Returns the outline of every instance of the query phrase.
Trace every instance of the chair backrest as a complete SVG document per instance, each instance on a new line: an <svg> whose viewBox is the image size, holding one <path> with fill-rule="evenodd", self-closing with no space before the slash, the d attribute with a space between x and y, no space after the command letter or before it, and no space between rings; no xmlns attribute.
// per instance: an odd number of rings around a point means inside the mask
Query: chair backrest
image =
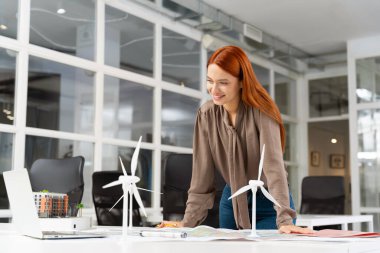
<svg viewBox="0 0 380 253"><path fill-rule="evenodd" d="M3 175L4 174L0 173L0 209L8 209L9 207L9 202L4 180ZM4 222L8 222L10 220L7 218L0 218L0 223Z"/></svg>
<svg viewBox="0 0 380 253"><path fill-rule="evenodd" d="M39 159L34 161L29 172L29 175L33 191L41 191L45 189L50 192L67 193L69 198L69 205L71 209L71 215L76 217L78 209L75 206L81 202L83 195L84 188L83 169L85 159L81 156L62 159Z"/></svg>
<svg viewBox="0 0 380 253"><path fill-rule="evenodd" d="M303 179L302 184L302 197L300 213L303 214L344 214L345 191L344 188L344 178L341 176L308 176Z"/></svg>
<svg viewBox="0 0 380 253"><path fill-rule="evenodd" d="M104 189L102 187L107 184L114 181L118 180L119 176L123 175L122 172L116 171L100 171L98 172L94 172L92 176L93 183L92 186L92 194L98 225L113 226L122 226L123 218L123 198L110 212L109 210L118 200L123 194L122 185L111 187ZM137 201L133 198L133 211L132 218L133 226L141 226L142 221Z"/></svg>
<svg viewBox="0 0 380 253"><path fill-rule="evenodd" d="M192 154L170 154L167 158L165 166L165 170L163 202L163 219L165 220L182 219L185 212L187 199L191 181L192 173ZM219 203L225 183L220 174L216 171L215 182L216 195L213 208L209 210L207 218L203 222L202 224L214 227L219 227Z"/></svg>

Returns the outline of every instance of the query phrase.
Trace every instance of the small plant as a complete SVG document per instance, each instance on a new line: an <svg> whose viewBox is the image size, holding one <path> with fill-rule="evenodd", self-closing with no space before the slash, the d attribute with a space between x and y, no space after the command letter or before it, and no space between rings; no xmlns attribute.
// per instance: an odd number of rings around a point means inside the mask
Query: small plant
<svg viewBox="0 0 380 253"><path fill-rule="evenodd" d="M40 192L44 193L48 193L50 192L46 189L44 189Z"/></svg>
<svg viewBox="0 0 380 253"><path fill-rule="evenodd" d="M76 206L76 207L78 210L78 217L82 217L82 210L84 207L83 203L78 203Z"/></svg>

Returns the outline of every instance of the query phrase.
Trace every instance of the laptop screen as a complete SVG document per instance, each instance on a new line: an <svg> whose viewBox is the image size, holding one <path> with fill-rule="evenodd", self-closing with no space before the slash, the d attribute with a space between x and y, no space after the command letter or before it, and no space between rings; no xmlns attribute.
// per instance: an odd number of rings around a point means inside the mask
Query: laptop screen
<svg viewBox="0 0 380 253"><path fill-rule="evenodd" d="M37 213L35 205L31 186L28 173L26 169L19 169L17 170L4 172L3 174L11 209L12 213L12 221L16 226L19 231L24 235L33 237L42 238L42 232L40 227Z"/></svg>

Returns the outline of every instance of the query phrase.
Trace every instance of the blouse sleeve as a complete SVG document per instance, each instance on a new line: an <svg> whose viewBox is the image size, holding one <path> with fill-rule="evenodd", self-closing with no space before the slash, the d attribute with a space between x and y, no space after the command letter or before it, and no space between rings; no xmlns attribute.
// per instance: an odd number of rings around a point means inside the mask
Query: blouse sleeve
<svg viewBox="0 0 380 253"><path fill-rule="evenodd" d="M215 168L210 147L208 133L208 124L206 116L199 109L197 116L194 130L193 149L193 163L191 184L188 193L188 199L186 205L186 209L184 217L182 221L185 227L194 227L200 224L207 216L208 212L213 206L215 195L214 178Z"/></svg>
<svg viewBox="0 0 380 253"><path fill-rule="evenodd" d="M278 227L282 225L289 225L293 224L291 220L297 216L294 210L290 208L289 201L289 191L287 178L287 174L284 164L280 133L280 127L278 123L261 111L258 111L259 115L260 148L260 154L265 143L265 155L263 167L263 172L266 178L268 189L271 195L278 201L282 208L275 206L275 209L277 213L277 218L276 222Z"/></svg>

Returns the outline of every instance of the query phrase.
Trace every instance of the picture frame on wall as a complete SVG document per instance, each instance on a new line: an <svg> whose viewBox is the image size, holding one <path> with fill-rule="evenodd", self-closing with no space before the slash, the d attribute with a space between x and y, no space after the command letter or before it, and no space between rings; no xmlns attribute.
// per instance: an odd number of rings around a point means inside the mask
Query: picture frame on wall
<svg viewBox="0 0 380 253"><path fill-rule="evenodd" d="M341 154L331 154L330 157L330 168L338 168L336 169L344 168L345 166L345 156Z"/></svg>
<svg viewBox="0 0 380 253"><path fill-rule="evenodd" d="M310 157L310 162L311 166L318 167L320 164L320 152L316 151L312 151Z"/></svg>

